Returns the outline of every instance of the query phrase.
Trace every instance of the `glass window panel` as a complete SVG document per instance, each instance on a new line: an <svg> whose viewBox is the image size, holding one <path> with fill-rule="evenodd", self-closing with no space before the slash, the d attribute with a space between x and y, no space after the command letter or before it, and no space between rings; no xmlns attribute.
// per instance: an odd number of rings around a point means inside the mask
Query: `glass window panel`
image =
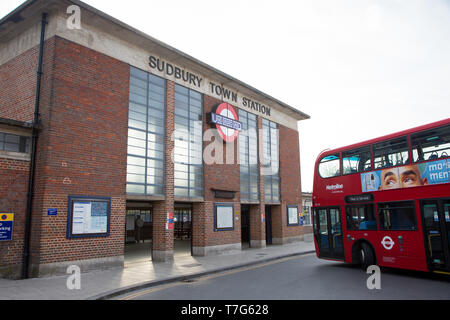
<svg viewBox="0 0 450 320"><path fill-rule="evenodd" d="M165 87L165 83L166 83L165 79L162 78L148 73L150 82L156 85L161 87Z"/></svg>
<svg viewBox="0 0 450 320"><path fill-rule="evenodd" d="M174 195L180 197L188 197L188 190L190 189L186 188L182 188L176 187L174 189Z"/></svg>
<svg viewBox="0 0 450 320"><path fill-rule="evenodd" d="M136 67L131 67L130 69L130 73L133 78L137 78L146 81L148 80L148 73L139 69L135 68Z"/></svg>
<svg viewBox="0 0 450 320"><path fill-rule="evenodd" d="M443 158L447 158L450 154L450 125L442 127L433 129L411 135L411 145L413 156L414 162L417 162L429 160L433 160Z"/></svg>
<svg viewBox="0 0 450 320"><path fill-rule="evenodd" d="M411 201L402 201L404 202L383 203L378 205L380 228L382 230L417 230L416 213L415 215L414 203Z"/></svg>
<svg viewBox="0 0 450 320"><path fill-rule="evenodd" d="M322 158L319 164L319 173L322 178L326 178L338 176L340 175L340 161L339 154L335 154L337 155L332 155Z"/></svg>
<svg viewBox="0 0 450 320"><path fill-rule="evenodd" d="M128 146L128 154L142 156L146 156L146 151L145 149L131 146Z"/></svg>
<svg viewBox="0 0 450 320"><path fill-rule="evenodd" d="M20 140L20 136L11 134L6 134L5 137L5 142L15 144L19 144Z"/></svg>
<svg viewBox="0 0 450 320"><path fill-rule="evenodd" d="M132 174L128 173L127 176L127 182L144 183L145 183L145 175L140 175Z"/></svg>
<svg viewBox="0 0 450 320"><path fill-rule="evenodd" d="M127 173L138 174L140 174L145 175L146 171L146 168L142 166L128 165L127 166Z"/></svg>
<svg viewBox="0 0 450 320"><path fill-rule="evenodd" d="M144 194L145 192L145 185L141 185L127 184L126 191L127 193L138 194Z"/></svg>
<svg viewBox="0 0 450 320"><path fill-rule="evenodd" d="M408 147L408 140L406 136L401 138L395 139L378 143L373 145L374 161L374 165L375 169L384 168L400 165L409 164Z"/></svg>

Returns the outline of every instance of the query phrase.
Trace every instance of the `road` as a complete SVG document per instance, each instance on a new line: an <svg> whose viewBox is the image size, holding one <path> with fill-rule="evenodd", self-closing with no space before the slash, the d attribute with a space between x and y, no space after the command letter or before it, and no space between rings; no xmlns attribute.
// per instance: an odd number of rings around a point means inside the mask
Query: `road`
<svg viewBox="0 0 450 320"><path fill-rule="evenodd" d="M381 289L368 290L367 281L370 275L358 268L342 263L317 259L314 253L303 256L292 257L259 265L211 275L191 280L187 282L177 282L129 293L115 298L121 300L311 300L360 299L364 300L431 299L450 299L450 277L442 275L383 268L381 270Z"/></svg>

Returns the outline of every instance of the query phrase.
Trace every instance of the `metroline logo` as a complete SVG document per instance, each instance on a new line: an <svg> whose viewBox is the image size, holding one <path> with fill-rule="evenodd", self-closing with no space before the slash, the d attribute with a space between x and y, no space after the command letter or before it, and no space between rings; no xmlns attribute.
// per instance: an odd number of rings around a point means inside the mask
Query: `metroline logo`
<svg viewBox="0 0 450 320"><path fill-rule="evenodd" d="M343 189L343 184L336 184L334 185L328 185L326 186L326 190L338 190Z"/></svg>

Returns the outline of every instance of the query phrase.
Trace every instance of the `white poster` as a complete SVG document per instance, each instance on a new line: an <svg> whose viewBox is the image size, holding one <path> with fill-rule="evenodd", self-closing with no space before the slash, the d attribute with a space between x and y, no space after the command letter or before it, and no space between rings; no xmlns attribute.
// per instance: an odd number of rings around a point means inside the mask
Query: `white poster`
<svg viewBox="0 0 450 320"><path fill-rule="evenodd" d="M98 234L107 233L108 215L108 204L104 202L76 201L75 200L73 205L72 220L72 235L94 234Z"/></svg>
<svg viewBox="0 0 450 320"><path fill-rule="evenodd" d="M91 202L74 202L73 208L72 219L72 234L76 235L83 234L87 233L90 224L91 208Z"/></svg>
<svg viewBox="0 0 450 320"><path fill-rule="evenodd" d="M299 209L296 207L288 207L288 224L291 225L296 225L299 223L297 210Z"/></svg>
<svg viewBox="0 0 450 320"><path fill-rule="evenodd" d="M216 219L217 219L216 223L217 229L233 228L233 207L231 206L217 206L216 209Z"/></svg>

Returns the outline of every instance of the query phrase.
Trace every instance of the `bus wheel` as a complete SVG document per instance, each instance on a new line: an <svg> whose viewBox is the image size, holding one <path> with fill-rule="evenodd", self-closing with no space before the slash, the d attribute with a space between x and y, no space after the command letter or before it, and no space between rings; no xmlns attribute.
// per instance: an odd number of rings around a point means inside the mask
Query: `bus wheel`
<svg viewBox="0 0 450 320"><path fill-rule="evenodd" d="M375 264L375 258L373 252L371 248L368 244L363 242L361 245L360 250L360 262L361 268L366 271L368 267Z"/></svg>

